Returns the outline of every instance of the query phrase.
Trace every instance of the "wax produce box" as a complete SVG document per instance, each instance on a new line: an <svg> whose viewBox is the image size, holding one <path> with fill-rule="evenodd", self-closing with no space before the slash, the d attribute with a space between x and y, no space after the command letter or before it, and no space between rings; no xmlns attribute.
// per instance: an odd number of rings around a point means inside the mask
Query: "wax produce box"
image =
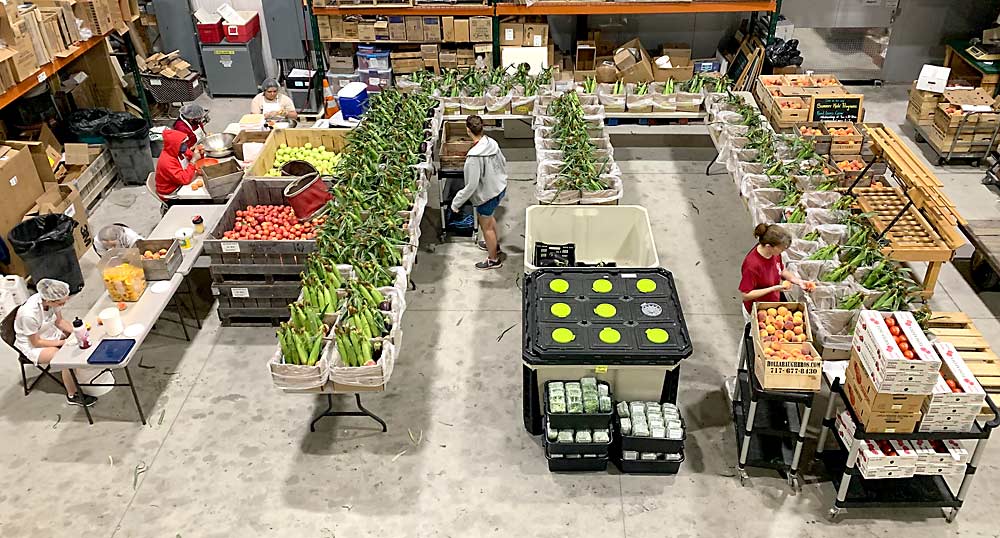
<svg viewBox="0 0 1000 538"><path fill-rule="evenodd" d="M962 358L958 350L950 343L939 341L933 345L942 359L942 366L932 394L924 403L922 408L924 416L920 426L920 432L932 432L969 431L985 403L986 394Z"/></svg>
<svg viewBox="0 0 1000 538"><path fill-rule="evenodd" d="M941 365L941 361L911 314L907 312L884 313L864 309L858 316L852 345L877 392L893 394L930 394L936 382Z"/></svg>
<svg viewBox="0 0 1000 538"><path fill-rule="evenodd" d="M856 430L853 421L848 411L844 411L838 415L835 421L835 432L845 447L851 447L855 442L862 443L858 453L857 466L863 476L868 479L901 478L914 476L919 462L919 458L914 446L907 441L897 440L886 441L862 440L854 440Z"/></svg>

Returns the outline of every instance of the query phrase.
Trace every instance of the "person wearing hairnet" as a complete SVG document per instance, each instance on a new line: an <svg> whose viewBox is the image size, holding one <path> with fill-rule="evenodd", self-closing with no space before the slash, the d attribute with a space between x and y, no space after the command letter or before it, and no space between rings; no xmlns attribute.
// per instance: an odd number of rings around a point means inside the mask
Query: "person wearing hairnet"
<svg viewBox="0 0 1000 538"><path fill-rule="evenodd" d="M36 285L37 293L33 294L18 310L14 321L15 339L15 347L36 365L44 366L50 363L54 356L66 342L66 338L73 332L72 324L61 316L61 308L67 303L70 291L67 283L52 279L42 279ZM67 402L72 405L91 406L98 399L79 391L69 370L64 370L60 373L67 392Z"/></svg>
<svg viewBox="0 0 1000 538"><path fill-rule="evenodd" d="M199 136L197 132L201 130L204 135L204 125L208 123L208 111L201 106L195 103L187 103L181 107L179 117L175 122L173 126L174 130L184 133L187 138L188 147L194 149L198 142Z"/></svg>
<svg viewBox="0 0 1000 538"><path fill-rule="evenodd" d="M266 78L261 86L262 92L255 96L251 103L251 112L254 114L263 114L266 119L270 119L282 117L288 119L296 119L298 115L293 102L290 97L279 92L280 87L278 81L273 78Z"/></svg>
<svg viewBox="0 0 1000 538"><path fill-rule="evenodd" d="M144 238L133 230L124 224L117 223L105 226L100 230L97 236L97 240L93 244L94 249L101 258L110 250L116 248L133 248L139 240Z"/></svg>

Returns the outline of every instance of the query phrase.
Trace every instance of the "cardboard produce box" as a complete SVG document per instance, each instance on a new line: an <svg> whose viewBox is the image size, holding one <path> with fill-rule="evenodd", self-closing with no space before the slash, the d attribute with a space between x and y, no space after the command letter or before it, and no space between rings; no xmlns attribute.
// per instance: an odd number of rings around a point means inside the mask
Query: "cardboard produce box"
<svg viewBox="0 0 1000 538"><path fill-rule="evenodd" d="M864 369L856 353L853 353L846 372L847 381L844 387L845 399L868 433L912 433L922 416L921 407L927 396L906 394L901 395L878 393Z"/></svg>
<svg viewBox="0 0 1000 538"><path fill-rule="evenodd" d="M660 68L654 60L653 64L654 80L660 82L664 82L670 79L677 81L685 81L691 79L693 75L694 69L692 62L692 51L688 45L684 44L664 44L661 49L661 55L668 57L672 67L668 68Z"/></svg>
<svg viewBox="0 0 1000 538"><path fill-rule="evenodd" d="M422 17L418 16L405 16L404 20L406 39L407 41L421 42L424 40L423 25Z"/></svg>
<svg viewBox="0 0 1000 538"><path fill-rule="evenodd" d="M393 41L407 41L407 33L405 21L405 16L388 16L388 23L389 39Z"/></svg>
<svg viewBox="0 0 1000 538"><path fill-rule="evenodd" d="M45 191L28 150L18 150L6 145L0 145L0 200L4 200L0 207L0 240L4 241L11 256L11 262L6 266L1 266L6 273L27 276L27 269L22 260L15 255L7 239L7 235L12 228L22 221L24 216L33 206L40 195Z"/></svg>
<svg viewBox="0 0 1000 538"><path fill-rule="evenodd" d="M499 27L500 35L500 44L508 46L520 46L524 44L524 24L519 22L502 22Z"/></svg>
<svg viewBox="0 0 1000 538"><path fill-rule="evenodd" d="M364 41L375 41L376 37L375 26L375 21L365 21L357 23L357 39Z"/></svg>
<svg viewBox="0 0 1000 538"><path fill-rule="evenodd" d="M754 345L754 366L757 377L763 388L775 390L802 391L816 391L820 390L822 360L811 344L812 336L807 308L801 303L757 302L753 306L755 329L751 332ZM785 343L765 340L765 338L775 338L778 330L776 324L781 326L787 334L786 338L800 341ZM783 356L786 348L801 350L809 357ZM778 353L767 353L767 348L774 349L778 344ZM796 312L801 312L799 324L794 322ZM785 326L785 317L790 325ZM779 322L778 316L783 317Z"/></svg>
<svg viewBox="0 0 1000 538"><path fill-rule="evenodd" d="M863 310L859 315L852 344L855 351L859 357L862 365L878 392L901 394L909 393L929 395L936 384L941 363L916 323L908 313L885 313ZM912 344L913 359L909 359L904 354L886 322L886 318L891 316Z"/></svg>
<svg viewBox="0 0 1000 538"><path fill-rule="evenodd" d="M423 40L430 42L440 42L442 39L441 17L422 17L423 35Z"/></svg>
<svg viewBox="0 0 1000 538"><path fill-rule="evenodd" d="M441 17L441 32L443 41L451 43L456 42L455 29L455 17L449 16Z"/></svg>
<svg viewBox="0 0 1000 538"><path fill-rule="evenodd" d="M523 26L523 45L535 47L548 46L549 40L549 26L545 23L525 23Z"/></svg>
<svg viewBox="0 0 1000 538"><path fill-rule="evenodd" d="M49 183L42 195L38 197L34 206L28 210L24 217L26 219L40 215L61 213L75 220L78 224L73 233L74 237L74 249L78 258L82 257L93 243L93 237L89 225L87 212L80 195L76 188L70 185Z"/></svg>
<svg viewBox="0 0 1000 538"><path fill-rule="evenodd" d="M469 18L470 37L470 41L474 43L483 43L492 42L493 37L492 32L492 18L485 16L475 16Z"/></svg>
<svg viewBox="0 0 1000 538"><path fill-rule="evenodd" d="M615 65L619 71L618 77L625 82L649 82L653 81L652 61L648 53L643 47L639 38L634 38L616 49L613 56Z"/></svg>
<svg viewBox="0 0 1000 538"><path fill-rule="evenodd" d="M460 43L467 43L471 41L470 24L470 19L466 18L454 18L454 41Z"/></svg>

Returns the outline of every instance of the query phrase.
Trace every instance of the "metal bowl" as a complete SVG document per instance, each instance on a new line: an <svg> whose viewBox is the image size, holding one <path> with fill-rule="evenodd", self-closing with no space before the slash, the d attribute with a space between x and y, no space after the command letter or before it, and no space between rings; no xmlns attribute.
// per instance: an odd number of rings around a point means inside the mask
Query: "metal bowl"
<svg viewBox="0 0 1000 538"><path fill-rule="evenodd" d="M203 140L203 144L207 152L216 153L220 153L228 151L232 152L232 144L236 136L228 133L218 133L208 136Z"/></svg>

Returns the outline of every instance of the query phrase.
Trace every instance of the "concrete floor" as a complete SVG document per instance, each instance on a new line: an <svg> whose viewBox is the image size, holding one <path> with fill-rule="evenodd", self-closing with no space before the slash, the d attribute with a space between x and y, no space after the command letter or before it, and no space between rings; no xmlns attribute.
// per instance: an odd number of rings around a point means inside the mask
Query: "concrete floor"
<svg viewBox="0 0 1000 538"><path fill-rule="evenodd" d="M643 477L607 473L567 475L549 474L539 440L524 433L521 414L520 342L523 211L533 200L534 161L531 150L507 149L512 182L499 219L508 260L500 271L476 272L470 266L483 255L468 241L453 242L420 254L404 320L405 347L386 393L366 396L366 405L390 423L384 435L366 418L323 419L316 433L308 432L310 418L325 407L319 397L286 395L272 387L264 365L275 345L272 329L220 328L210 304L199 305L205 326L187 343L168 313L145 344L136 381L150 424L140 427L128 391L114 390L94 407L97 424L88 427L82 412L68 406L52 383L24 398L11 360L0 376L0 460L7 462L0 478L0 536L226 537L231 536L570 536L841 536L846 535L997 536L993 500L1000 496L997 443L986 455L961 516L950 526L933 511L857 511L835 526L823 519L835 493L819 466L806 465L807 482L799 496L789 495L785 480L769 472L752 472L752 486L743 488L735 476L735 440L722 381L733 373L741 318L735 292L740 261L752 244L750 219L728 174L703 175L713 150L693 147L690 135L673 147L639 147L636 138L616 139L616 156L625 174L625 203L648 207L660 260L676 277L695 351L683 365L679 402L689 428L685 463L676 477ZM997 294L976 295L953 266L947 266L934 304L940 308L959 308L971 314L995 346L1000 346ZM92 223L123 221L145 233L156 223L155 203L140 188L119 189L93 212ZM996 196L978 183L979 172L947 167L938 171L963 214L972 219L995 215ZM899 125L905 110L905 90L864 88L870 119ZM71 313L84 313L101 289L92 254L85 258L88 287L68 305ZM353 402L341 396L338 408L349 409ZM423 440L415 446L407 431ZM436 234L424 233L425 246Z"/></svg>

